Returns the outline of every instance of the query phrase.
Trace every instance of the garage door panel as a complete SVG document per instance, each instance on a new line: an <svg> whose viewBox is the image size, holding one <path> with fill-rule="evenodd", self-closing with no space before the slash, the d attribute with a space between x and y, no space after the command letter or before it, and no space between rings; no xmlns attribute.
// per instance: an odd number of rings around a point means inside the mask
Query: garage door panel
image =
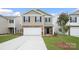
<svg viewBox="0 0 79 59"><path fill-rule="evenodd" d="M41 28L40 27L38 28L23 28L23 35L41 35Z"/></svg>
<svg viewBox="0 0 79 59"><path fill-rule="evenodd" d="M79 27L71 27L70 30L70 34L73 36L79 36Z"/></svg>

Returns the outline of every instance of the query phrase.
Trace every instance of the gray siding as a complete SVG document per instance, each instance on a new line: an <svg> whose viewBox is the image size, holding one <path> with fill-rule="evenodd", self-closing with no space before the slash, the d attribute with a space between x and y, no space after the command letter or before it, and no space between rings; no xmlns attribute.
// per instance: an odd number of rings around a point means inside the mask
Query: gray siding
<svg viewBox="0 0 79 59"><path fill-rule="evenodd" d="M8 26L8 20L2 17L0 17L0 34L2 34L9 33Z"/></svg>

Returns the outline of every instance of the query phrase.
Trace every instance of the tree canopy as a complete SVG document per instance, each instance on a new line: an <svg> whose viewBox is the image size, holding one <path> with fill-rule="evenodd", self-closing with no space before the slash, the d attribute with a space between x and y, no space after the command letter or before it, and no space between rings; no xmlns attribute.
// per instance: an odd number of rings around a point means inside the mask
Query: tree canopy
<svg viewBox="0 0 79 59"><path fill-rule="evenodd" d="M68 14L66 13L62 13L60 14L58 20L59 18L58 23L60 26L63 25L64 25L68 22L69 18Z"/></svg>
<svg viewBox="0 0 79 59"><path fill-rule="evenodd" d="M59 24L61 28L60 28L62 33L65 33L67 31L69 27L65 26L68 21L69 21L69 17L67 13L61 13L59 16L57 23L58 21L58 26Z"/></svg>

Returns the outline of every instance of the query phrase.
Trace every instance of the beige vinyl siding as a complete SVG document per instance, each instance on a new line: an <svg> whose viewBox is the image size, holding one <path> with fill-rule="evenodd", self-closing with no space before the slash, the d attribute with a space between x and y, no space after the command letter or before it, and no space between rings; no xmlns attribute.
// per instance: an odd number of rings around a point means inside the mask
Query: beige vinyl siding
<svg viewBox="0 0 79 59"><path fill-rule="evenodd" d="M43 25L46 26L44 25L49 26L51 25L52 27L52 17L50 17L50 22L45 22L45 16L41 15L37 15L39 14L35 15L37 14L33 15L35 14L27 15L29 14L23 16L30 16L30 22L24 22L24 19L22 25L25 26L41 26ZM39 16L43 17L41 18L41 22L35 22L35 16L37 17L41 17Z"/></svg>

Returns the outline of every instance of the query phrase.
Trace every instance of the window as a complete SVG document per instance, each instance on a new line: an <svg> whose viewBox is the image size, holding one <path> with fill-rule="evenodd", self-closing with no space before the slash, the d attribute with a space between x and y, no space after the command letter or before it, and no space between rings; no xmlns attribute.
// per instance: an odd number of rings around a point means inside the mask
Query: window
<svg viewBox="0 0 79 59"><path fill-rule="evenodd" d="M47 22L47 18L45 18L45 22Z"/></svg>
<svg viewBox="0 0 79 59"><path fill-rule="evenodd" d="M24 16L24 22L30 22L30 16Z"/></svg>
<svg viewBox="0 0 79 59"><path fill-rule="evenodd" d="M46 22L51 22L51 18L47 18L46 16L45 21Z"/></svg>
<svg viewBox="0 0 79 59"><path fill-rule="evenodd" d="M35 22L41 22L42 21L42 17L40 16L41 17L37 16L37 18L35 15Z"/></svg>
<svg viewBox="0 0 79 59"><path fill-rule="evenodd" d="M14 20L9 20L9 23L14 23Z"/></svg>
<svg viewBox="0 0 79 59"><path fill-rule="evenodd" d="M72 22L72 17L70 17L70 22Z"/></svg>
<svg viewBox="0 0 79 59"><path fill-rule="evenodd" d="M77 17L75 17L75 22L77 22Z"/></svg>
<svg viewBox="0 0 79 59"><path fill-rule="evenodd" d="M72 22L76 23L77 21L77 17L72 17L74 18L70 17L70 22Z"/></svg>
<svg viewBox="0 0 79 59"><path fill-rule="evenodd" d="M37 17L35 15L35 22L37 22Z"/></svg>
<svg viewBox="0 0 79 59"><path fill-rule="evenodd" d="M50 19L49 17L49 21L50 23Z"/></svg>
<svg viewBox="0 0 79 59"><path fill-rule="evenodd" d="M30 15L28 18L28 22L30 22Z"/></svg>
<svg viewBox="0 0 79 59"><path fill-rule="evenodd" d="M40 15L40 22L42 22L42 17Z"/></svg>
<svg viewBox="0 0 79 59"><path fill-rule="evenodd" d="M23 19L25 23L25 15L23 18Z"/></svg>

